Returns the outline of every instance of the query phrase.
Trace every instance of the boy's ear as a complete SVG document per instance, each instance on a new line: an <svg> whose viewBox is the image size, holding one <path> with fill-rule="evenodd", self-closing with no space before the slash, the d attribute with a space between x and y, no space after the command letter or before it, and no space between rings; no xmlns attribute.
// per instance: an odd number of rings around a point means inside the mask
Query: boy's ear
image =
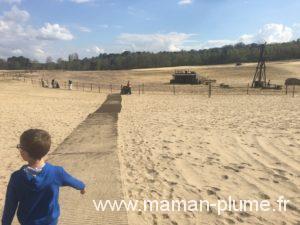
<svg viewBox="0 0 300 225"><path fill-rule="evenodd" d="M20 151L21 157L24 159L22 160L28 161L29 160L29 156L27 152L23 150Z"/></svg>

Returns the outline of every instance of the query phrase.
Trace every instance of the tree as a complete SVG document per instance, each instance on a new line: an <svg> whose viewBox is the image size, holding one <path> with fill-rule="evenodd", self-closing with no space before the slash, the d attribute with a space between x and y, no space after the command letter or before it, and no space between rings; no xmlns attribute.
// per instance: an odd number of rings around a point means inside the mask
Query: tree
<svg viewBox="0 0 300 225"><path fill-rule="evenodd" d="M79 59L78 53L73 53L69 55L69 62L80 60Z"/></svg>
<svg viewBox="0 0 300 225"><path fill-rule="evenodd" d="M53 60L51 56L48 56L46 59L46 63L48 64L53 63Z"/></svg>
<svg viewBox="0 0 300 225"><path fill-rule="evenodd" d="M54 64L53 60L51 56L48 56L46 59L46 68L50 70L56 69L55 68L55 62Z"/></svg>
<svg viewBox="0 0 300 225"><path fill-rule="evenodd" d="M35 69L40 69L41 67L41 65L38 60L34 59L35 60L31 60L31 66L32 64L31 69L37 70Z"/></svg>
<svg viewBox="0 0 300 225"><path fill-rule="evenodd" d="M6 61L5 60L0 58L0 69L3 69L1 70L6 69Z"/></svg>
<svg viewBox="0 0 300 225"><path fill-rule="evenodd" d="M9 69L16 70L25 69L29 69L31 68L31 64L29 59L22 56L16 57L14 56L7 59L7 68Z"/></svg>
<svg viewBox="0 0 300 225"><path fill-rule="evenodd" d="M30 62L30 60L24 57L11 57L6 60L0 60L0 68L9 69L29 69L33 68L54 69L83 70L106 70L129 69L174 66L186 66L201 65L218 64L242 62L256 62L259 55L259 45L254 43L247 45L243 43L236 43L238 44L224 46L220 48L214 48L208 49L173 52L160 52L156 53L148 52L132 52L128 51L118 54L108 54L106 53L100 54L96 57L80 59L77 53L70 54L67 61L60 58L54 63L52 57L47 57L46 63ZM300 39L291 42L271 44L267 45L266 50L266 60L273 60L300 59Z"/></svg>

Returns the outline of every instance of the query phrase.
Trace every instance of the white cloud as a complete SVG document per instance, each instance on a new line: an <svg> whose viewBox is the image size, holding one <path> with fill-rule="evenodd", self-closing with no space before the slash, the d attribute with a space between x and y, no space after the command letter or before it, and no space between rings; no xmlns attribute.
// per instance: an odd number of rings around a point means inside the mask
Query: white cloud
<svg viewBox="0 0 300 225"><path fill-rule="evenodd" d="M246 44L255 43L265 43L263 42L272 43L277 43L288 42L293 40L297 38L293 29L282 24L280 24L270 23L265 25L255 34L245 34L234 40L211 40L204 43L202 45L203 48L220 47L224 46L225 45L231 45L235 44L239 42L242 42Z"/></svg>
<svg viewBox="0 0 300 225"><path fill-rule="evenodd" d="M294 35L293 33L293 29L289 27L279 24L272 23L270 24L266 24L263 28L259 30L258 34L254 37L254 40L258 42L262 42L265 41L269 43L274 43L279 42L279 43L283 42L287 42L292 40Z"/></svg>
<svg viewBox="0 0 300 225"><path fill-rule="evenodd" d="M125 48L129 48L132 51L149 51L153 52L164 51L178 51L182 49L183 47L184 42L190 38L191 34L172 32L173 33L163 34L133 34L125 33L121 34L118 38L119 43L123 45L124 45Z"/></svg>
<svg viewBox="0 0 300 225"><path fill-rule="evenodd" d="M188 5L192 3L192 0L181 0L177 3L180 5Z"/></svg>
<svg viewBox="0 0 300 225"><path fill-rule="evenodd" d="M37 58L41 60L45 58L45 49L47 49L47 54L52 54L48 52L51 48L49 44L51 39L52 40L69 40L74 37L67 29L58 25L53 25L49 24L49 26L46 25L40 29L32 27L29 23L30 15L27 11L19 9L17 6L13 6L10 10L0 15L0 53L1 57L9 57L15 55L23 55L27 57L33 58ZM46 29L51 28L53 29Z"/></svg>
<svg viewBox="0 0 300 225"><path fill-rule="evenodd" d="M210 40L205 42L201 42L195 39L190 38L195 35L180 33L175 32L166 34L127 34L129 33L122 34L118 37L118 41L122 44L125 49L132 51L149 51L153 52L164 51L174 51L196 49L204 49L217 47L221 47L227 45L233 45L239 42L242 42L246 44L255 43L261 43L266 41L268 43L276 43L287 42L297 38L294 34L295 33L293 29L289 27L279 24L270 23L265 25L255 34L246 34L242 35L236 39L226 39Z"/></svg>
<svg viewBox="0 0 300 225"><path fill-rule="evenodd" d="M16 55L20 55L24 52L20 49L14 49L13 48L12 53Z"/></svg>
<svg viewBox="0 0 300 225"><path fill-rule="evenodd" d="M295 38L293 29L289 27L282 24L279 24L271 23L265 25L260 29L259 29L258 33L254 34L246 34L241 36L238 41L240 42L244 42L245 44L254 43L261 43L265 42L270 43L277 43L288 42L294 39Z"/></svg>
<svg viewBox="0 0 300 225"><path fill-rule="evenodd" d="M16 6L14 5L11 9L10 11L4 12L4 20L8 21L12 21L25 22L30 18L30 14L26 11L25 10L21 10Z"/></svg>
<svg viewBox="0 0 300 225"><path fill-rule="evenodd" d="M241 42L245 43L246 44L255 42L255 35L254 35L245 34L241 36L240 37L238 41Z"/></svg>
<svg viewBox="0 0 300 225"><path fill-rule="evenodd" d="M46 52L42 49L37 47L35 50L35 53L38 55L44 55L45 53Z"/></svg>
<svg viewBox="0 0 300 225"><path fill-rule="evenodd" d="M97 46L94 46L91 48L86 49L86 52L90 53L94 54L92 53L98 54L103 53L106 51L104 49Z"/></svg>
<svg viewBox="0 0 300 225"><path fill-rule="evenodd" d="M46 40L72 40L74 37L68 29L59 25L60 24L53 24L47 23L43 26L45 27L40 28L40 33L38 36L38 38Z"/></svg>
<svg viewBox="0 0 300 225"><path fill-rule="evenodd" d="M205 48L206 46L206 48L217 47L221 47L226 45L230 45L234 44L234 41L228 40L209 40L206 44Z"/></svg>
<svg viewBox="0 0 300 225"><path fill-rule="evenodd" d="M0 20L0 32L2 32L9 29L9 25L4 21Z"/></svg>
<svg viewBox="0 0 300 225"><path fill-rule="evenodd" d="M300 37L300 23L296 23L294 24L293 25L294 35L296 39L299 39Z"/></svg>

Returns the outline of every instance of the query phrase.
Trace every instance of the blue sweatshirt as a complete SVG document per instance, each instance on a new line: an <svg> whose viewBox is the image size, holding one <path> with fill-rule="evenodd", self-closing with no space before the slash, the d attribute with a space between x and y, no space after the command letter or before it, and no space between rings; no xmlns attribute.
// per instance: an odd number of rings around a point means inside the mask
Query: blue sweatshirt
<svg viewBox="0 0 300 225"><path fill-rule="evenodd" d="M46 163L40 172L34 174L28 171L25 166L12 174L7 189L6 198L2 221L2 225L11 225L14 216L17 208L17 216L21 225L56 225L60 214L60 210L58 201L59 195L59 187L64 186L69 186L82 191L85 187L84 183L76 179L67 173L62 167L54 166L48 163Z"/></svg>

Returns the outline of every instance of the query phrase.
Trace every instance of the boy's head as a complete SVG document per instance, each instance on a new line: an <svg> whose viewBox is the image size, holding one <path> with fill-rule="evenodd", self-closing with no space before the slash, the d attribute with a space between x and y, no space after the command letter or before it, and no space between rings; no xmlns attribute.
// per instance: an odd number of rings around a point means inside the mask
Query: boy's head
<svg viewBox="0 0 300 225"><path fill-rule="evenodd" d="M21 151L22 158L27 161L27 159L26 154L31 159L35 160L39 160L43 158L49 152L51 145L51 137L48 132L40 129L30 129L23 132L23 133L20 138L20 147L24 154L23 155Z"/></svg>

